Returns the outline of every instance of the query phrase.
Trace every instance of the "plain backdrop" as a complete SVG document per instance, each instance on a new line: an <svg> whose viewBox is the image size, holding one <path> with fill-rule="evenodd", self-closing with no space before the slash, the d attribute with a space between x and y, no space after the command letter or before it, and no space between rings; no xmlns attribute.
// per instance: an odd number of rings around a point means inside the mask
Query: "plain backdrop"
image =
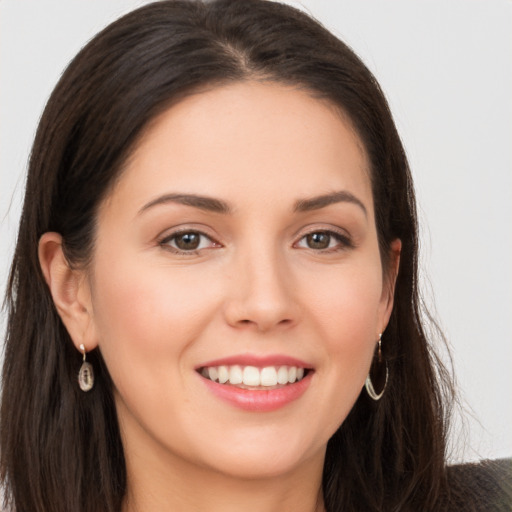
<svg viewBox="0 0 512 512"><path fill-rule="evenodd" d="M388 98L411 163L417 189L421 227L422 285L427 301L450 342L460 391L465 404L469 439L465 434L460 419L453 430L454 460L472 460L483 457L512 456L512 448L512 270L512 2L508 0L302 0L302 6L350 45L376 75ZM4 291L21 208L27 160L38 119L49 94L67 63L95 33L123 13L148 2L131 0L0 0L0 293ZM2 312L2 334L6 317Z"/></svg>

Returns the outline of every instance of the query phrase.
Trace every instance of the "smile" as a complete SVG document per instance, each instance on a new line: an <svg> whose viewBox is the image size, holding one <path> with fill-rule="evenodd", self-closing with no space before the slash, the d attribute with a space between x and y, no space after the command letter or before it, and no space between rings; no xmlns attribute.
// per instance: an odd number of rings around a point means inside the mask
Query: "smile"
<svg viewBox="0 0 512 512"><path fill-rule="evenodd" d="M282 355L276 355L265 357L255 356L245 354L207 362L195 369L209 393L236 408L253 412L269 412L278 410L299 399L310 386L315 371L311 365L297 359Z"/></svg>
<svg viewBox="0 0 512 512"><path fill-rule="evenodd" d="M300 381L304 378L308 370L299 366L267 366L260 368L254 366L228 365L222 365L218 366L213 366L203 367L199 370L202 376L214 382L236 386L243 389L266 389L277 388Z"/></svg>

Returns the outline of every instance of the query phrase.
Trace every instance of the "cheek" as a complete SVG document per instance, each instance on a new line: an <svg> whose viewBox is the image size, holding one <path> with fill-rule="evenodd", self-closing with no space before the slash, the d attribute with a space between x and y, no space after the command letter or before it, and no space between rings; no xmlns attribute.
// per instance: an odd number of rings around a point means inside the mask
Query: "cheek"
<svg viewBox="0 0 512 512"><path fill-rule="evenodd" d="M366 377L380 329L382 286L382 277L380 263L347 269L340 269L338 275L330 275L329 285L315 291L311 298L310 305L311 317L313 321L312 328L319 336L323 347L329 360L329 370L334 377L333 387L347 389L347 396L357 397Z"/></svg>
<svg viewBox="0 0 512 512"><path fill-rule="evenodd" d="M378 324L382 307L381 301L382 293L382 276L379 264L375 264L353 268L341 269L336 273L330 274L325 286L316 288L313 292L311 300L311 307L314 311L320 327L330 332L329 339L336 338L344 341L348 344L369 336L371 340L378 337ZM339 332L339 336L334 335Z"/></svg>
<svg viewBox="0 0 512 512"><path fill-rule="evenodd" d="M115 387L119 418L124 428L131 432L140 428L154 432L157 439L163 440L171 436L186 444L179 426L189 418L197 418L200 414L187 386L194 352L191 348L201 336L216 309L217 298L214 287L205 287L204 281L197 271L190 272L153 261L149 263L144 257L122 259L115 267L104 265L98 260L95 269L95 319L101 352Z"/></svg>
<svg viewBox="0 0 512 512"><path fill-rule="evenodd" d="M304 280L299 290L304 302L303 309L305 313L303 320L308 330L308 339L315 340L315 351L321 354L322 363L317 370L314 382L319 387L323 406L319 404L317 416L312 415L310 421L316 422L315 429L322 433L318 438L328 440L345 420L360 394L369 369L378 335L380 302L382 291L382 277L380 261L367 259L359 264L340 266L336 269L330 268L314 272L315 279ZM314 281L315 286L307 285ZM313 273L308 277L313 278Z"/></svg>
<svg viewBox="0 0 512 512"><path fill-rule="evenodd" d="M183 362L180 358L189 345L193 343L209 321L215 309L216 296L211 289L205 288L203 280L193 272L179 271L159 262L147 262L143 256L118 260L116 266L102 265L102 261L114 261L106 257L98 260L95 269L95 286L93 290L94 317L100 348L115 382L115 374L125 367L141 373L145 371L149 374L161 368L167 372L169 363L180 366Z"/></svg>

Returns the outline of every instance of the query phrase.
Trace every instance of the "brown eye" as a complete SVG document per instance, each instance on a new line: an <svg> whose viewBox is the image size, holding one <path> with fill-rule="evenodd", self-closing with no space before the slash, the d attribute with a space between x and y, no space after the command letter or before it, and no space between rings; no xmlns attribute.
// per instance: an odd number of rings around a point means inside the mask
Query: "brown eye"
<svg viewBox="0 0 512 512"><path fill-rule="evenodd" d="M354 246L349 236L330 230L326 230L324 231L315 231L305 235L295 244L296 247L305 249L309 249L325 253L329 253L341 251L355 247Z"/></svg>
<svg viewBox="0 0 512 512"><path fill-rule="evenodd" d="M189 253L193 254L197 251L208 248L219 247L219 244L203 233L195 231L183 231L172 234L160 241L160 245L169 249L177 253Z"/></svg>
<svg viewBox="0 0 512 512"><path fill-rule="evenodd" d="M194 232L188 232L179 234L174 237L176 247L181 250L187 251L188 250L195 250L199 247L201 239L201 234Z"/></svg>
<svg viewBox="0 0 512 512"><path fill-rule="evenodd" d="M315 249L325 249L329 248L331 241L331 235L326 232L317 232L306 235L306 243L308 248Z"/></svg>

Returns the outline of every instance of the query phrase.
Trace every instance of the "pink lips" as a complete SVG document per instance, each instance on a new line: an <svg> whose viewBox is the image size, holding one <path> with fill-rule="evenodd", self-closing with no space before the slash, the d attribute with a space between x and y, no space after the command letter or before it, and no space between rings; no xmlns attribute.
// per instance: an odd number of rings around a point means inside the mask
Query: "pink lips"
<svg viewBox="0 0 512 512"><path fill-rule="evenodd" d="M295 358L284 355L260 356L248 354L242 354L206 362L197 367L196 369L203 367L227 365L226 366L234 365L262 367L269 366L282 366L280 365L294 366L306 368L313 368L310 364Z"/></svg>
<svg viewBox="0 0 512 512"><path fill-rule="evenodd" d="M240 409L255 412L269 412L277 410L300 398L308 388L311 382L313 371L308 371L302 380L273 389L243 389L233 385L217 383L203 377L198 374L209 391L222 400ZM270 366L296 366L311 370L312 366L306 362L284 355L262 356L249 355L245 354L209 361L196 368L198 370L203 367L208 367L226 365L255 366L260 368Z"/></svg>

